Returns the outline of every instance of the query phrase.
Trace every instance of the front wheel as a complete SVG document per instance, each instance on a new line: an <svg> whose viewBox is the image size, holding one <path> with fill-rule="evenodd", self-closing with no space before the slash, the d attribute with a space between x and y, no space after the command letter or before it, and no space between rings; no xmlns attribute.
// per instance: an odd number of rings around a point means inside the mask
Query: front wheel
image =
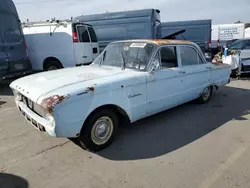
<svg viewBox="0 0 250 188"><path fill-rule="evenodd" d="M85 149L93 151L98 151L105 148L110 145L115 137L118 127L118 118L116 114L112 110L108 109L103 109L101 110L96 112L92 115L90 117L87 121L82 130L79 138L80 142L80 143Z"/></svg>
<svg viewBox="0 0 250 188"><path fill-rule="evenodd" d="M203 104L208 102L210 99L212 95L213 89L213 87L211 86L207 86L209 87L206 87L203 91L201 95L198 99L199 102Z"/></svg>

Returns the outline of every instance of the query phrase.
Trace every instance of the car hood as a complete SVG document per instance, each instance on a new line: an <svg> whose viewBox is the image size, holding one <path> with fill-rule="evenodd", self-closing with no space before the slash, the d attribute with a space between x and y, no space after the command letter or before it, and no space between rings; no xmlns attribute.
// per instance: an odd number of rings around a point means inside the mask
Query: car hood
<svg viewBox="0 0 250 188"><path fill-rule="evenodd" d="M65 88L74 84L78 84L84 82L92 80L101 79L119 74L126 74L127 71L124 71L119 68L105 67L100 67L91 65L89 66L84 66L57 70L40 73L35 74L18 79L11 83L10 86L11 88L16 90L32 100L36 102L41 97L60 89ZM130 73L136 71L130 71Z"/></svg>

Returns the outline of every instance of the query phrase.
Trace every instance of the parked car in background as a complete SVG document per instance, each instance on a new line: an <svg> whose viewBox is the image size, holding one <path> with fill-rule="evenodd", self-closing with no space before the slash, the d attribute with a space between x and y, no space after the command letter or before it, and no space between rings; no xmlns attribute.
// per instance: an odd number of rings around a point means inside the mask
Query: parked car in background
<svg viewBox="0 0 250 188"><path fill-rule="evenodd" d="M21 25L17 11L14 4L12 0L1 0L0 3L0 60L0 83L4 80L24 75L31 73L31 65L29 61L27 52L26 50L25 41L22 30Z"/></svg>
<svg viewBox="0 0 250 188"><path fill-rule="evenodd" d="M239 39L233 39L231 40L227 40L229 41L225 42L225 47L228 47L233 43Z"/></svg>
<svg viewBox="0 0 250 188"><path fill-rule="evenodd" d="M228 48L231 52L233 50L237 51L240 51L240 70L238 69L235 71L240 71L240 73L250 73L250 38L247 38L243 39L237 40L230 45L229 44Z"/></svg>
<svg viewBox="0 0 250 188"><path fill-rule="evenodd" d="M161 39L161 28L160 11L157 9L143 9L141 10L135 10L115 12L109 12L105 13L88 15L83 15L75 18L87 24L91 24L96 32L101 52L110 42L121 40L136 39Z"/></svg>
<svg viewBox="0 0 250 188"><path fill-rule="evenodd" d="M87 64L90 64L99 54L99 48L97 38L94 30L91 25L86 24L82 22L75 21L69 20L50 20L52 21L38 22L31 22L23 23L23 30L27 44L27 48L29 53L30 60L32 64L33 70L39 71L46 70L53 70L62 68L71 67Z"/></svg>
<svg viewBox="0 0 250 188"><path fill-rule="evenodd" d="M208 63L202 53L198 45L189 41L167 40L128 40L126 41L119 41L110 43L94 61L91 65L82 67L72 68L40 73L19 79L11 83L10 87L12 88L14 94L17 107L27 119L39 130L55 137L78 137L82 145L87 149L95 151L105 148L111 143L124 119L122 118L126 118L131 122L133 122L192 100L197 99L202 103L208 102L215 88L225 85L230 82L231 67L222 63L216 64Z"/></svg>

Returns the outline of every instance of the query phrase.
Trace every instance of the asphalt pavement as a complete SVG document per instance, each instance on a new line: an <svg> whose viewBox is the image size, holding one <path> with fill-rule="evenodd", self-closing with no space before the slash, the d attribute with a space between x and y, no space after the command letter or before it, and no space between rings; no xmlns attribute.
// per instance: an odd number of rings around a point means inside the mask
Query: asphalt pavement
<svg viewBox="0 0 250 188"><path fill-rule="evenodd" d="M241 80L234 80L229 84L215 92L211 100L208 104L201 105L193 102L188 103L121 128L120 133L114 143L108 148L97 153L91 153L79 147L76 140L70 140L66 138L53 138L38 131L28 122L23 117L16 108L12 94L7 85L1 85L0 92L0 187L14 188L16 184L23 188L29 187L40 188L116 188L168 188L231 188L235 187L246 188L250 187L250 80L245 78Z"/></svg>

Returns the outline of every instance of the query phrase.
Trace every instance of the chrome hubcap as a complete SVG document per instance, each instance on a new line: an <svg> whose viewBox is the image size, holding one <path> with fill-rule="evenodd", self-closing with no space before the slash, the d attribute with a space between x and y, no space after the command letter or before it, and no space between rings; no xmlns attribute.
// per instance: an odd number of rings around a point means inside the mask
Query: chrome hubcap
<svg viewBox="0 0 250 188"><path fill-rule="evenodd" d="M106 143L110 138L112 134L113 130L113 124L112 120L108 117L106 116L102 116L104 117L99 118L95 123L91 131L91 138L94 143L98 145L101 145Z"/></svg>
<svg viewBox="0 0 250 188"><path fill-rule="evenodd" d="M208 88L205 88L202 94L202 98L205 100L207 100L209 98L210 94L210 87L206 87Z"/></svg>

